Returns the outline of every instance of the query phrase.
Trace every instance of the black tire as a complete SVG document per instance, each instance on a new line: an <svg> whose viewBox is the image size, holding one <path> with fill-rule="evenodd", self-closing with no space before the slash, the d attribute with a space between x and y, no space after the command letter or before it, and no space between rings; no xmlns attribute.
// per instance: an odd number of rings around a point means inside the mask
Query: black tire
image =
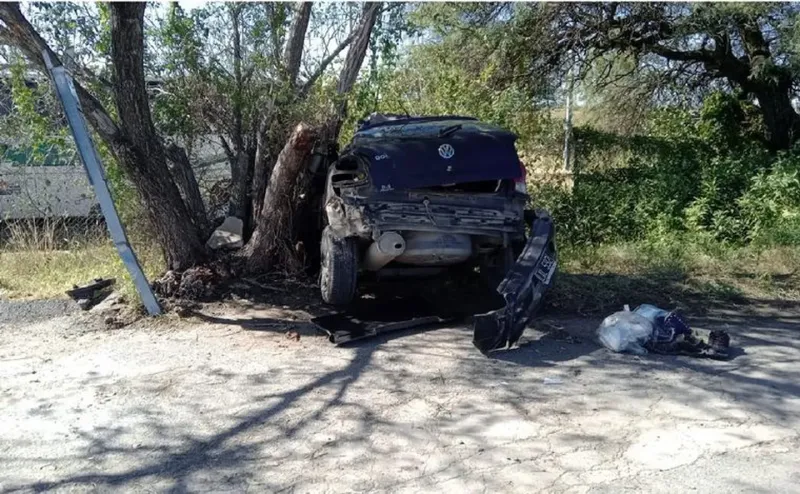
<svg viewBox="0 0 800 494"><path fill-rule="evenodd" d="M358 260L356 238L336 239L331 231L329 226L323 230L320 251L321 256L320 277L320 290L323 301L332 305L342 306L351 303L355 297L357 285L358 269Z"/></svg>

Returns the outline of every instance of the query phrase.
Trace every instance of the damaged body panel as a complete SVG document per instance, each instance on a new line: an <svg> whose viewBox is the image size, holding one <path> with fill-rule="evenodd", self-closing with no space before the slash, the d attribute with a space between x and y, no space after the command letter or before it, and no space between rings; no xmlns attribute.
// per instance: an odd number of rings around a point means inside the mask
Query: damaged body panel
<svg viewBox="0 0 800 494"><path fill-rule="evenodd" d="M377 196L360 195L352 192L329 198L326 204L326 211L332 229L340 236L371 236L372 232L394 230L441 231L474 235L501 235L506 234L519 237L525 198L522 194L512 200L492 194L460 195L417 191L395 191Z"/></svg>
<svg viewBox="0 0 800 494"><path fill-rule="evenodd" d="M501 309L475 316L473 344L484 354L511 347L518 342L525 328L540 305L545 293L551 287L557 264L557 255L554 236L555 232L553 223L549 216L542 214L533 219L531 226L531 237L517 260L497 289L507 304Z"/></svg>
<svg viewBox="0 0 800 494"><path fill-rule="evenodd" d="M528 198L525 188L524 171L515 150L515 135L497 127L464 117L392 117L376 116L365 122L349 144L328 168L324 199L325 226L320 283L323 300L338 305L349 304L355 297L359 278L367 276L378 280L388 277L438 275L460 265L477 266L483 274L492 272L495 286L508 273L498 289L521 317L535 309L529 306L520 312L528 283L522 278L528 273L513 262L520 255L520 263L536 237L526 244L525 208Z"/></svg>

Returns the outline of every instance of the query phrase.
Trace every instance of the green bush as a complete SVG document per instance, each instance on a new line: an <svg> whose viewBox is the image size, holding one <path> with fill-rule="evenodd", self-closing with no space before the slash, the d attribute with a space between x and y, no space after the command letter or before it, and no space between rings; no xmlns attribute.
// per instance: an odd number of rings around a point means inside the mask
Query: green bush
<svg viewBox="0 0 800 494"><path fill-rule="evenodd" d="M546 185L532 184L536 203L550 209L558 223L561 241L576 244L593 244L656 239L667 236L687 235L731 243L800 244L800 155L798 151L770 154L759 139L761 123L753 107L733 95L717 93L708 97L698 113L672 109L655 112L642 135L623 137L589 128L576 129L578 171L571 191Z"/></svg>

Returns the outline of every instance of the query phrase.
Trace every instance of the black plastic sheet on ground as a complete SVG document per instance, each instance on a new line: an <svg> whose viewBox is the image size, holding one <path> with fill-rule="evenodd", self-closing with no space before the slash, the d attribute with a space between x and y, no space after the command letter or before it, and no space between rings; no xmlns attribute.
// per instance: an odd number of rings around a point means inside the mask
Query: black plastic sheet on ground
<svg viewBox="0 0 800 494"><path fill-rule="evenodd" d="M419 296L397 296L395 297L367 298L359 299L343 311L314 318L312 322L329 335L329 340L337 345L395 331L435 325L460 319L463 315L450 314Z"/></svg>

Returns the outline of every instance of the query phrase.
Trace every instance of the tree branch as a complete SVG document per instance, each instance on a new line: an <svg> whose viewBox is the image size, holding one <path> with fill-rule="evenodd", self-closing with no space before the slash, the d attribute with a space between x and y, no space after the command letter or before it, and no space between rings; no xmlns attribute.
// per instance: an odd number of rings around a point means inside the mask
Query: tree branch
<svg viewBox="0 0 800 494"><path fill-rule="evenodd" d="M313 74L312 73L300 89L299 94L301 98L306 96L310 90L319 78L336 57L352 42L357 32L353 31L325 58L320 63L320 64Z"/></svg>
<svg viewBox="0 0 800 494"><path fill-rule="evenodd" d="M382 8L382 2L370 2L365 4L361 19L355 32L351 48L348 52L337 86L337 93L341 95L348 93L354 84L364 58L373 27Z"/></svg>
<svg viewBox="0 0 800 494"><path fill-rule="evenodd" d="M0 18L6 25L2 32L2 37L9 43L21 50L33 65L42 72L47 73L46 65L42 54L46 51L54 64L61 65L60 59L33 27L20 11L18 3L0 3ZM119 127L100 102L83 87L79 82L75 81L74 86L85 116L92 127L106 142L112 144L121 139Z"/></svg>

